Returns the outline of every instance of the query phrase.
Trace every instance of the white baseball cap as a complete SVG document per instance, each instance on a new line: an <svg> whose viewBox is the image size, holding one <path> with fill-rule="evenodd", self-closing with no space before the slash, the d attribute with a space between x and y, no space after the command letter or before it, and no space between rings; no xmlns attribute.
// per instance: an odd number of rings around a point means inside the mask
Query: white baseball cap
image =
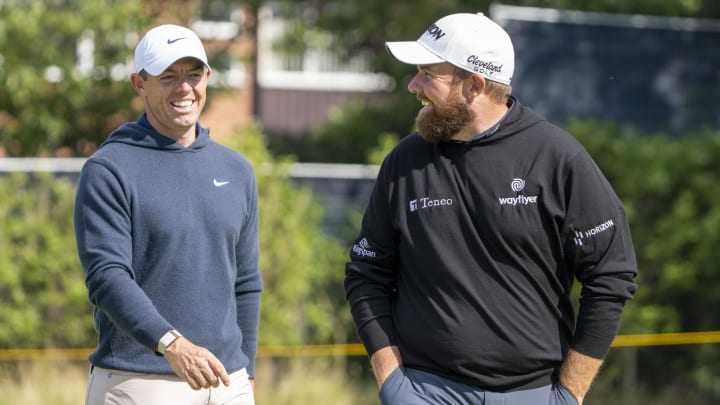
<svg viewBox="0 0 720 405"><path fill-rule="evenodd" d="M386 47L395 58L404 63L419 65L424 65L447 62L467 71L479 74L490 80L510 85L514 69L514 51L511 39L504 29L481 13L459 13L446 16L433 23L417 41L387 42Z"/></svg>
<svg viewBox="0 0 720 405"><path fill-rule="evenodd" d="M210 69L204 47L198 36L191 30L181 26L168 24L155 27L148 31L138 44L135 50L135 73L139 73L144 70L151 75L156 76L160 74L176 61L183 58L190 57L200 60Z"/></svg>

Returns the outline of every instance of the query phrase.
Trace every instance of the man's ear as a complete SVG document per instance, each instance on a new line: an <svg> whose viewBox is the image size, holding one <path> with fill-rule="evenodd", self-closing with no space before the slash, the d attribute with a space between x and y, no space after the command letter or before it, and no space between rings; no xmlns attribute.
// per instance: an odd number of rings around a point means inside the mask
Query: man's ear
<svg viewBox="0 0 720 405"><path fill-rule="evenodd" d="M467 79L469 82L467 89L466 97L471 101L483 94L486 84L486 79L478 73L474 73Z"/></svg>
<svg viewBox="0 0 720 405"><path fill-rule="evenodd" d="M486 79L482 76L479 74L475 73L471 75L471 82L472 80L471 90L475 96L482 94L485 88L486 84Z"/></svg>
<svg viewBox="0 0 720 405"><path fill-rule="evenodd" d="M144 96L145 94L145 80L140 76L141 75L136 73L132 73L130 79L133 87L139 95Z"/></svg>

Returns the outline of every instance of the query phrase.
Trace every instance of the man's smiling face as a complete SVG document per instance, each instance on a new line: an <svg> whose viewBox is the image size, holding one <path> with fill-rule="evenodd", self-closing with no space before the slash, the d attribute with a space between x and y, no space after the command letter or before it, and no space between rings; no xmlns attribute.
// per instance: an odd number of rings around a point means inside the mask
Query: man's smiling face
<svg viewBox="0 0 720 405"><path fill-rule="evenodd" d="M455 75L456 68L447 62L438 64L418 66L418 72L413 78L408 86L409 91L416 94L424 107L417 113L416 122L421 136L427 140L434 142L450 140L471 122L475 116L467 104L462 94L463 81Z"/></svg>
<svg viewBox="0 0 720 405"><path fill-rule="evenodd" d="M195 132L195 125L198 120L206 101L206 92L210 71L203 62L193 58L184 58L174 63L163 72L156 76L148 75L135 85L139 93L145 100L147 117L151 125L162 134L177 140L191 131Z"/></svg>

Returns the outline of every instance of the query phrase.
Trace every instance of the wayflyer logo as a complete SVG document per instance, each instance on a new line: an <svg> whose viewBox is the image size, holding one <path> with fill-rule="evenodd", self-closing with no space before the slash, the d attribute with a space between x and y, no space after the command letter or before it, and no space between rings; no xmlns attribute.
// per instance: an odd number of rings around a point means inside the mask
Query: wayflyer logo
<svg viewBox="0 0 720 405"><path fill-rule="evenodd" d="M538 196L527 196L521 193L525 188L526 184L524 179L518 178L514 178L511 182L510 186L511 190L518 194L514 196L510 197L500 197L499 202L501 206L509 205L512 206L537 204Z"/></svg>
<svg viewBox="0 0 720 405"><path fill-rule="evenodd" d="M517 178L512 180L511 185L511 189L516 192L521 192L525 187L525 181L522 179Z"/></svg>

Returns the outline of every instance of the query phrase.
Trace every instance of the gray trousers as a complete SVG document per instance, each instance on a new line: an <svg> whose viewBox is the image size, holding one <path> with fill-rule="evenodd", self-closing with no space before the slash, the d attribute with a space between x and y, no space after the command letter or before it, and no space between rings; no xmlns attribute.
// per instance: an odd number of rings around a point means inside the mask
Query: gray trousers
<svg viewBox="0 0 720 405"><path fill-rule="evenodd" d="M508 405L578 405L577 401L571 393L566 388L559 384L553 384L538 388L505 393L487 391L468 385L456 382L431 373L405 367L400 367L392 372L383 384L379 392L380 400L383 405Z"/></svg>

